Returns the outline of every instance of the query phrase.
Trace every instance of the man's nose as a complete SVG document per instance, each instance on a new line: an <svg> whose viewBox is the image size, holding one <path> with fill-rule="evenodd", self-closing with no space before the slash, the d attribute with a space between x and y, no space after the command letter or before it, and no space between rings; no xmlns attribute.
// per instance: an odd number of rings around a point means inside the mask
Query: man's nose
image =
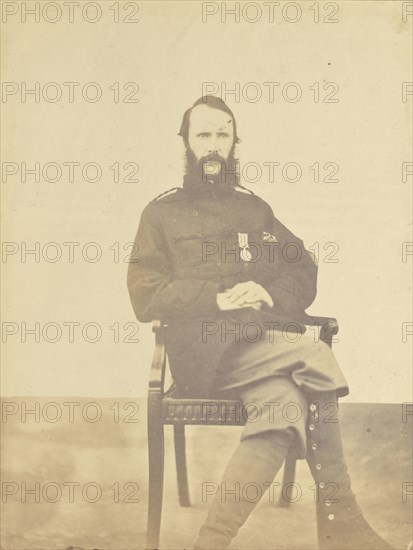
<svg viewBox="0 0 413 550"><path fill-rule="evenodd" d="M208 152L209 154L213 153L217 153L219 151L218 142L216 139L212 138L208 145Z"/></svg>

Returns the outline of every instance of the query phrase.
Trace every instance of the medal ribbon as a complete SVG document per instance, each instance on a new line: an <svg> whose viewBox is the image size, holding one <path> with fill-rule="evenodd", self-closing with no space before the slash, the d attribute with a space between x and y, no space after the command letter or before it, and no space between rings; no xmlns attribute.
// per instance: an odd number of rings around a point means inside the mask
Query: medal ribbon
<svg viewBox="0 0 413 550"><path fill-rule="evenodd" d="M238 244L241 249L241 253L240 255L243 260L247 262L251 260L251 254L248 249L249 249L248 240L248 234L246 233L238 233Z"/></svg>

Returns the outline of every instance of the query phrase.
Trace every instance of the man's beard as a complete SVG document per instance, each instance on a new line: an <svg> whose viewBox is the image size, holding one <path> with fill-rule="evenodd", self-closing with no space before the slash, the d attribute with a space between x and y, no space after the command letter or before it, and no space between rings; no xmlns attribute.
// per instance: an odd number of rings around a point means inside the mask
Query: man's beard
<svg viewBox="0 0 413 550"><path fill-rule="evenodd" d="M238 161L234 155L234 150L230 151L227 161L217 153L212 153L197 160L192 150L187 147L186 152L185 174L192 180L201 183L211 182L220 186L233 186L239 183Z"/></svg>

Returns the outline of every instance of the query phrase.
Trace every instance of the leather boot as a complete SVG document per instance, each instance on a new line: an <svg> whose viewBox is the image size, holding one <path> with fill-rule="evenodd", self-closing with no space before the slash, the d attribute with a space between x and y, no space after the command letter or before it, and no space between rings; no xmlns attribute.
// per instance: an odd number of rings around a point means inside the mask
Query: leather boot
<svg viewBox="0 0 413 550"><path fill-rule="evenodd" d="M318 542L320 550L389 550L393 548L375 532L365 519L353 493L346 463L344 457L338 415L338 405L335 391L308 395L308 402L309 410L307 428L307 461L316 484L316 499Z"/></svg>
<svg viewBox="0 0 413 550"><path fill-rule="evenodd" d="M259 499L265 493L283 464L294 436L290 431L284 432L266 431L243 440L228 463L218 490L209 510L207 520L200 529L199 536L194 545L194 550L211 550L227 548L256 505ZM254 486L255 494L252 500L244 490L250 484Z"/></svg>

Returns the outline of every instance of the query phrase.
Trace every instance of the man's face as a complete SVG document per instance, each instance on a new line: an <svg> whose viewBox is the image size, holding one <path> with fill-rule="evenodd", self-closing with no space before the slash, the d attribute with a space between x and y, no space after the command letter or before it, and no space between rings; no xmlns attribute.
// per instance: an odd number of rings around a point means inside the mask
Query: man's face
<svg viewBox="0 0 413 550"><path fill-rule="evenodd" d="M234 137L234 126L232 117L228 114L220 110L212 108L206 105L198 105L192 110L189 123L188 140L189 147L198 162L202 161L202 171L205 176L216 176L221 173L221 163L227 160L233 147Z"/></svg>

